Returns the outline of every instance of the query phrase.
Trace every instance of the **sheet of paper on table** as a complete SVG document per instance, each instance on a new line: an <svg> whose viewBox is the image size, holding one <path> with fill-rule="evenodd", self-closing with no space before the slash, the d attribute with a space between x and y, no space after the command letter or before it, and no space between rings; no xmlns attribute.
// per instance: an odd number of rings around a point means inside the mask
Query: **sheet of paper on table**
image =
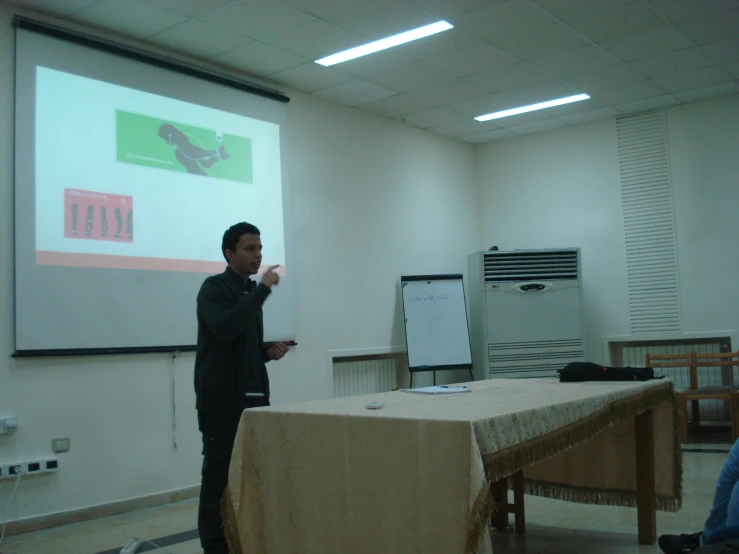
<svg viewBox="0 0 739 554"><path fill-rule="evenodd" d="M471 392L471 390L463 386L445 386L434 386L411 389L401 389L401 392L404 392L420 394L445 394L464 393Z"/></svg>

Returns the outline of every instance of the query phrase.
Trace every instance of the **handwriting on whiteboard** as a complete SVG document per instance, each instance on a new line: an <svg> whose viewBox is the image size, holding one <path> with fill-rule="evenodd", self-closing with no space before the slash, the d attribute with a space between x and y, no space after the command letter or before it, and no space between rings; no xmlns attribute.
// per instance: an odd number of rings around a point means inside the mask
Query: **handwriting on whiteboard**
<svg viewBox="0 0 739 554"><path fill-rule="evenodd" d="M448 300L448 295L444 294L443 295L439 295L429 294L431 295L417 296L419 295L412 296L408 299L411 303L418 302L428 302L444 300Z"/></svg>

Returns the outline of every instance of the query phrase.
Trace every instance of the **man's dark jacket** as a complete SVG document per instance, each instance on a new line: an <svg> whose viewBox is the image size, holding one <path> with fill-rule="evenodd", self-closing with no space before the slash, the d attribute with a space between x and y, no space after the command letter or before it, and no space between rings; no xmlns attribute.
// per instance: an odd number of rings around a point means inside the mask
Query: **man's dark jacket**
<svg viewBox="0 0 739 554"><path fill-rule="evenodd" d="M241 277L228 267L224 273L212 276L205 280L197 297L198 336L194 376L197 409L208 413L238 417L247 405L247 398L262 394L269 399L269 383L265 364L269 345L263 342L262 305L271 292L269 287Z"/></svg>

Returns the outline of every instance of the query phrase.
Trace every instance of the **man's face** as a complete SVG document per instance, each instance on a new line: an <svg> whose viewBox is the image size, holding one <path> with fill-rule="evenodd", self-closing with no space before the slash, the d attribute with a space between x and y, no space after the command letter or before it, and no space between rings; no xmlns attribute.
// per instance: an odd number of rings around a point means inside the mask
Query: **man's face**
<svg viewBox="0 0 739 554"><path fill-rule="evenodd" d="M228 258L230 267L238 274L245 278L257 274L261 264L262 258L261 252L262 248L261 240L259 235L251 234L245 234L240 237L235 250L226 250L226 254Z"/></svg>

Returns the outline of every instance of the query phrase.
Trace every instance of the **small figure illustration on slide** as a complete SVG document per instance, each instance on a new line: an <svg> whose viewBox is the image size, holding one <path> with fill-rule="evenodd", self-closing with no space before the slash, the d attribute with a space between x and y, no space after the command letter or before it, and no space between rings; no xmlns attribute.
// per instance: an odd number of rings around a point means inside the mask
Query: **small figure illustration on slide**
<svg viewBox="0 0 739 554"><path fill-rule="evenodd" d="M127 219L126 222L126 229L127 229L126 233L127 239L132 240L133 240L133 211L131 208L128 213Z"/></svg>
<svg viewBox="0 0 739 554"><path fill-rule="evenodd" d="M93 225L94 209L92 204L87 204L87 212L85 230L85 236L90 237Z"/></svg>
<svg viewBox="0 0 739 554"><path fill-rule="evenodd" d="M120 238L120 234L122 229L122 216L120 207L116 207L114 211L116 222L117 227L114 236L115 239Z"/></svg>
<svg viewBox="0 0 739 554"><path fill-rule="evenodd" d="M77 228L78 216L79 204L75 203L71 205L72 223L72 232L71 230L72 235L77 235Z"/></svg>
<svg viewBox="0 0 739 554"><path fill-rule="evenodd" d="M101 205L100 209L101 221L101 230L100 237L106 237L108 228L107 215L106 207Z"/></svg>
<svg viewBox="0 0 739 554"><path fill-rule="evenodd" d="M160 126L158 133L168 144L175 147L175 157L189 173L201 175L207 175L203 168L209 168L219 161L228 159L230 156L226 151L222 143L222 138L220 134L217 136L221 139L216 150L207 150L192 144L188 136L171 124L165 123Z"/></svg>

